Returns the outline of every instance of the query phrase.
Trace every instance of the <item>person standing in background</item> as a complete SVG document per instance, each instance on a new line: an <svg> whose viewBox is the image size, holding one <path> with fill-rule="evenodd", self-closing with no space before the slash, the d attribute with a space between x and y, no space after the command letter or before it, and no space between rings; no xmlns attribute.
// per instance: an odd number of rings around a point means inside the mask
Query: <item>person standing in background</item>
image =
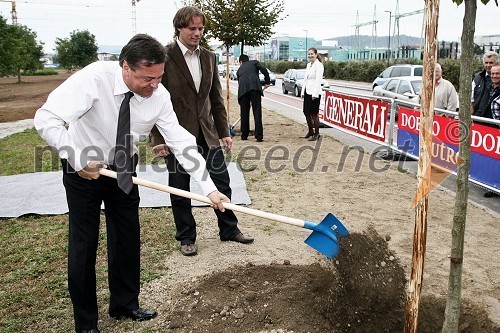
<svg viewBox="0 0 500 333"><path fill-rule="evenodd" d="M491 89L491 81L490 72L492 67L498 63L498 54L494 51L487 51L483 56L483 60L484 68L482 71L475 74L472 84L472 96L471 101L472 105L471 110L471 114L475 116L488 118L492 118L490 105L489 100L489 96Z"/></svg>
<svg viewBox="0 0 500 333"><path fill-rule="evenodd" d="M434 75L435 79L435 92L434 101L435 99L434 107L445 110L450 111L456 112L458 107L458 102L457 93L455 88L451 82L443 78L442 77L442 69L440 64L436 62Z"/></svg>
<svg viewBox="0 0 500 333"><path fill-rule="evenodd" d="M226 110L222 96L222 89L219 78L215 54L200 46L205 24L205 15L198 7L187 6L178 10L173 19L175 40L166 47L167 57L162 83L170 93L174 110L181 126L195 136L199 152L205 159L205 165L212 179L220 192L231 198L230 178L220 140L227 151L231 149L233 143L229 133ZM196 235L196 224L192 211L191 200L171 194L170 196L176 229L176 239L180 242L182 255L193 256L197 254ZM154 127L151 133L151 143L156 156L164 156L169 172L169 185L187 191L191 190L189 175L179 163L176 154L171 154L158 130ZM243 234L238 227L238 220L232 210L216 211L220 241L232 241L247 244L255 240Z"/></svg>
<svg viewBox="0 0 500 333"><path fill-rule="evenodd" d="M301 95L303 102L303 112L306 118L308 128L308 132L304 138L308 138L309 141L315 141L320 137L319 130L320 125L318 116L321 97L321 82L324 72L324 67L320 56L316 48L312 47L308 49L307 55L309 60L306 68L306 72L302 88Z"/></svg>
<svg viewBox="0 0 500 333"><path fill-rule="evenodd" d="M255 137L258 142L263 142L263 136L262 113L261 99L263 95L263 90L270 86L270 79L268 71L261 63L256 60L250 61L248 55L242 54L239 58L240 66L237 72L238 86L238 102L240 105L241 129L241 139L244 140L248 139L250 128L249 120L250 112L250 104L252 107L255 126ZM259 75L259 70L264 76L264 89L261 85Z"/></svg>

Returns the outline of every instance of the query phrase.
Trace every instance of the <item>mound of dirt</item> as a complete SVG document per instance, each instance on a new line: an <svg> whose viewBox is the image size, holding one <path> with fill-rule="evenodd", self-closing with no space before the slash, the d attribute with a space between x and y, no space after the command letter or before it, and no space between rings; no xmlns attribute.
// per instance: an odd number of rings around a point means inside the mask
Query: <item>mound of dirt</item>
<svg viewBox="0 0 500 333"><path fill-rule="evenodd" d="M282 263L275 262L270 265L256 265L252 263L217 272L204 277L194 285L186 284L171 305L172 310L167 317L166 327L172 332L289 332L403 332L406 288L406 279L404 270L393 252L389 250L387 241L370 228L367 233L354 233L340 241L342 252L333 261L325 259L313 265L291 265L287 259ZM444 301L432 298L424 298L422 305L422 320L419 324L420 332L439 332L443 321ZM497 328L488 319L486 313L470 308L465 309L466 316L460 332L495 332Z"/></svg>

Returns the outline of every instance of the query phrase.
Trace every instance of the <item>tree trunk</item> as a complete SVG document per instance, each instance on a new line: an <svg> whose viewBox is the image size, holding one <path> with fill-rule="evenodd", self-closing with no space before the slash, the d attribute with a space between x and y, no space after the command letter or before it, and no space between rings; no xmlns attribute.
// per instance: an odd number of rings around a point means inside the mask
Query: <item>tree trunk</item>
<svg viewBox="0 0 500 333"><path fill-rule="evenodd" d="M459 100L461 106L459 110L459 120L461 124L460 128L459 155L464 162L458 167L457 176L457 190L454 209L452 233L452 242L450 260L450 266L448 292L445 314L445 318L442 331L444 333L458 332L459 325L463 256L464 239L469 185L470 155L470 136L471 116L470 111L471 89L469 89L473 72L474 48L473 36L474 38L477 4L477 0L465 0L465 9L461 41L462 47L460 73L460 83Z"/></svg>
<svg viewBox="0 0 500 333"><path fill-rule="evenodd" d="M21 83L22 81L21 80L21 76L20 72L18 72L17 77L18 78L17 83Z"/></svg>
<svg viewBox="0 0 500 333"><path fill-rule="evenodd" d="M434 107L434 72L438 45L437 44L437 34L439 10L439 0L425 0L425 36L423 66L424 70L420 116L419 151L418 170L417 174L418 184L416 198L414 235L413 240L413 249L411 274L407 299L405 317L406 317L404 333L413 333L417 332L418 322L418 313L423 279L426 244L427 226L428 198L431 188L432 127L433 123Z"/></svg>
<svg viewBox="0 0 500 333"><path fill-rule="evenodd" d="M230 126L230 104L229 75L229 47L230 46L226 45L226 78L225 76L226 82L226 106L227 118L228 126Z"/></svg>

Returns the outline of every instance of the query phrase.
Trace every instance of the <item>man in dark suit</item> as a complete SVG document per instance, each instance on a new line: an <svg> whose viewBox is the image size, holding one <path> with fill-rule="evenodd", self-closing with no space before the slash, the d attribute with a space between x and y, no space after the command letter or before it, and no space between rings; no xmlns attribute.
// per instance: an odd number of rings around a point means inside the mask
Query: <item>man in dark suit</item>
<svg viewBox="0 0 500 333"><path fill-rule="evenodd" d="M170 93L174 110L181 125L197 138L198 150L206 160L206 167L218 190L231 199L230 179L220 141L228 151L232 148L232 140L230 136L226 110L224 105L215 54L199 45L203 34L205 22L205 15L196 7L187 6L178 10L173 20L176 40L166 47L167 57L162 83ZM192 213L191 200L171 194L172 209L176 226L176 239L180 242L182 255L192 256L197 254L196 237L196 223ZM152 145L156 155L164 155L169 173L169 185L178 188L190 191L190 177L178 162L175 155L169 152L160 133L154 128L151 134ZM238 220L234 213L228 209L223 212L215 211L218 221L220 241L233 241L246 244L253 242L253 238L243 235L237 226Z"/></svg>
<svg viewBox="0 0 500 333"><path fill-rule="evenodd" d="M270 86L270 79L269 74L266 68L256 60L249 61L249 57L243 53L239 58L240 66L237 72L237 77L239 85L238 90L238 101L240 105L241 129L241 140L247 140L249 133L249 123L250 105L252 105L255 127L255 137L258 142L263 142L263 136L261 97L263 96L263 90ZM261 85L259 75L259 70L264 76L264 89Z"/></svg>

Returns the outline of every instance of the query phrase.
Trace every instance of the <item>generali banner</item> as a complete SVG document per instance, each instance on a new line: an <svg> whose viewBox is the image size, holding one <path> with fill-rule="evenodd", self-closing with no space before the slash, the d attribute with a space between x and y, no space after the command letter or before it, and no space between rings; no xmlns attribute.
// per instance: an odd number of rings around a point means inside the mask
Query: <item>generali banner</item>
<svg viewBox="0 0 500 333"><path fill-rule="evenodd" d="M319 117L321 121L330 126L336 126L368 138L383 142L385 141L386 131L386 120L389 112L390 104L386 102L378 101L365 98L357 97L326 91L324 96L325 102L320 104L325 105L320 111Z"/></svg>
<svg viewBox="0 0 500 333"><path fill-rule="evenodd" d="M432 145L432 155L433 163L440 165L446 165L450 163L456 163L456 154L458 151L458 146L461 140L469 139L471 143L471 151L470 178L486 184L500 190L500 128L473 123L471 127L470 135L462 138L460 133L463 127L458 120L439 116L434 116L432 129L434 138ZM414 156L419 156L420 111L403 107L399 107L398 116L398 121L397 144L398 148Z"/></svg>

